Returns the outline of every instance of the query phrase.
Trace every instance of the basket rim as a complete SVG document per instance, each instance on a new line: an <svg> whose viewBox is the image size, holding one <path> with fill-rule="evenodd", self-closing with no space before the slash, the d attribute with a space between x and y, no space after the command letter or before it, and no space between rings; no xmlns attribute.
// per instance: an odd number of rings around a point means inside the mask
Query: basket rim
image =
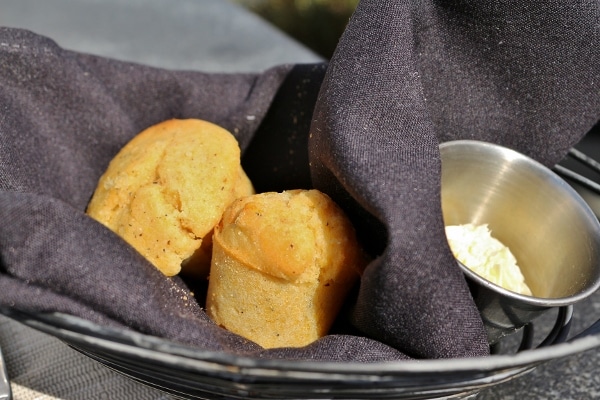
<svg viewBox="0 0 600 400"><path fill-rule="evenodd" d="M75 347L81 347L90 350L100 350L142 358L180 366L210 368L218 370L224 368L231 372L233 367L238 373L255 373L264 374L270 371L329 374L372 375L424 374L479 372L480 373L534 366L552 360L576 354L600 347L600 335L587 335L575 338L569 341L535 349L526 350L512 354L503 354L480 357L444 359L381 361L375 362L269 359L218 351L205 350L154 336L120 328L103 326L73 315L56 312L47 313L23 311L12 309L0 309L1 313L30 327L56 337Z"/></svg>

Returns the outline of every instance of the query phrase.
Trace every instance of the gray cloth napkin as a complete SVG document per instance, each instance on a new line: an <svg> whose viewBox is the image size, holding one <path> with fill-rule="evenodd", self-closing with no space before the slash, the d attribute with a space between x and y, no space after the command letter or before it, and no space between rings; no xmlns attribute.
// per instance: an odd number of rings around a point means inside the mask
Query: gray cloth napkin
<svg viewBox="0 0 600 400"><path fill-rule="evenodd" d="M598 3L531 2L393 1L362 0L329 64L281 65L258 74L209 74L191 71L170 71L63 50L51 40L22 30L0 28L0 293L0 307L39 312L58 311L73 314L104 325L134 330L206 349L260 357L338 361L369 361L488 355L484 329L465 282L445 241L439 198L439 142L462 138L488 140L516 149L551 166L600 119ZM121 239L83 213L101 173L119 148L142 129L168 118L203 118L224 126L237 137L244 153L243 165L259 191L316 186L333 197L349 214L373 260L331 334L304 348L266 350L213 324L202 310L202 293L195 288L196 300L188 294L195 282L165 278Z"/></svg>
<svg viewBox="0 0 600 400"><path fill-rule="evenodd" d="M439 193L440 171L439 142L460 139L474 139L497 143L520 151L551 167L600 119L600 23L600 6L598 2L567 3L559 1L526 2L520 1L440 1L410 2L362 0L338 45L322 85L311 130L310 151L314 185L327 192L354 215L364 239L379 257L368 268L362 280L353 323L371 336L418 357L443 357L482 354L484 344L473 339L481 336L479 321L445 240Z"/></svg>

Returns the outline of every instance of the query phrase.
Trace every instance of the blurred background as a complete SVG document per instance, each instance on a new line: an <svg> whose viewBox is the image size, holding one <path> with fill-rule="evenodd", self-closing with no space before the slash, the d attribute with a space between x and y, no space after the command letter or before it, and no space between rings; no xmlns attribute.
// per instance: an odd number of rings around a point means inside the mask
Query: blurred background
<svg viewBox="0 0 600 400"><path fill-rule="evenodd" d="M298 41L311 49L326 59L330 58L345 27L359 0L233 0L271 23Z"/></svg>

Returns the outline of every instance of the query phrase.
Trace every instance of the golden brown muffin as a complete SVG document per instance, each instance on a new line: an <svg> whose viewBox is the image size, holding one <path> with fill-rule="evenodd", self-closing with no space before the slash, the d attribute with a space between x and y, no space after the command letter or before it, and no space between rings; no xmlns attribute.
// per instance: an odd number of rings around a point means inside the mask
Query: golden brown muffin
<svg viewBox="0 0 600 400"><path fill-rule="evenodd" d="M240 166L240 150L236 139L226 130L209 122L195 119L179 120L174 119L157 124L143 131L126 144L110 163L100 180L87 209L88 214L121 236L167 276L178 274L182 267L196 275L206 274L210 266L211 240L212 231L227 206L238 197L253 194L253 186Z"/></svg>
<svg viewBox="0 0 600 400"><path fill-rule="evenodd" d="M280 193L270 192L241 198L232 203L215 229L213 237L213 253L207 298L207 314L218 324L267 348L304 346L325 335L336 317L349 290L360 275L367 261L357 241L352 225L340 208L326 195L316 190L293 190Z"/></svg>

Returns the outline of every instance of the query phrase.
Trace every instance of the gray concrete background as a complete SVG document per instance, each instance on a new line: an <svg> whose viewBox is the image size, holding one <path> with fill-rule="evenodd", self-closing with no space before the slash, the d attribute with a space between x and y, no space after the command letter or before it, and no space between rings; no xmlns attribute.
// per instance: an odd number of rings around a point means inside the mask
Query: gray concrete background
<svg viewBox="0 0 600 400"><path fill-rule="evenodd" d="M259 71L276 64L321 61L320 57L304 46L294 41L261 19L227 0L0 0L0 26L25 28L53 39L62 47L118 59L138 62L154 66L175 69L191 69L212 72L238 72Z"/></svg>

